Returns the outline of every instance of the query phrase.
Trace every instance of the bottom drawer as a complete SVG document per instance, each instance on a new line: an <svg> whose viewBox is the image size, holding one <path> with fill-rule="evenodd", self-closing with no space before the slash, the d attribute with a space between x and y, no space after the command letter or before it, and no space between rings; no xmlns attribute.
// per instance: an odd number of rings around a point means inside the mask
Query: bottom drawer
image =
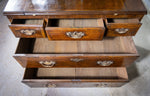
<svg viewBox="0 0 150 96"><path fill-rule="evenodd" d="M127 72L125 67L119 67L115 68L37 68L28 68L26 69L24 77L22 82L26 84L31 87L68 87L119 87L128 82L128 77Z"/></svg>

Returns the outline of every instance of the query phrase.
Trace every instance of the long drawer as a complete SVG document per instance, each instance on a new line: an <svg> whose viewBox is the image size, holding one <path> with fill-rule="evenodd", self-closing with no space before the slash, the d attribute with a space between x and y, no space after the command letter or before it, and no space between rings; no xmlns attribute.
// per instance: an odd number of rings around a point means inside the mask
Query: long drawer
<svg viewBox="0 0 150 96"><path fill-rule="evenodd" d="M47 39L41 38L33 39L25 38L21 38L19 42L18 47L14 56L14 57L23 67L30 68L37 68L44 67L42 68L51 67L100 67L119 67L128 65L132 63L138 56L135 46L133 42L132 37L117 37L115 38L106 38L102 41L50 41Z"/></svg>
<svg viewBox="0 0 150 96"><path fill-rule="evenodd" d="M37 68L30 68L25 70L25 74L23 80L21 81L31 87L68 87L119 87L123 85L128 82L128 77L127 72L125 67L121 67L117 68Z"/></svg>

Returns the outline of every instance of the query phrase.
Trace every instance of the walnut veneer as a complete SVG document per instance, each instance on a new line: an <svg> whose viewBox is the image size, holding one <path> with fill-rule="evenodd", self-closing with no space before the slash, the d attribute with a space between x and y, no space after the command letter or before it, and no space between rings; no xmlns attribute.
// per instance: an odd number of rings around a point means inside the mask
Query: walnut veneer
<svg viewBox="0 0 150 96"><path fill-rule="evenodd" d="M25 68L25 73L22 82L26 84L31 87L119 87L123 85L128 82L128 77L126 67L134 62L139 55L138 54L131 36L135 36L138 30L142 24L140 22L142 18L147 12L141 0L9 0L4 10L4 15L6 15L10 22L9 26L11 30L15 36L20 38L16 51L13 57Z"/></svg>

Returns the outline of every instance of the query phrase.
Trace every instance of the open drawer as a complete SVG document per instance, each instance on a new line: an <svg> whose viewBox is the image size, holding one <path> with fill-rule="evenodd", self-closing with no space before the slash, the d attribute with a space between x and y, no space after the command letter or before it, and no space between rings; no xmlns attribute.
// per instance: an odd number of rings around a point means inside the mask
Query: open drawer
<svg viewBox="0 0 150 96"><path fill-rule="evenodd" d="M119 67L128 65L132 63L138 56L138 54L135 47L133 42L132 37L116 37L114 38L106 38L105 37L103 41L49 41L48 39L42 38L33 39L31 38L21 38L19 42L18 47L14 56L14 57L23 67L32 68L37 68L44 67L42 68L51 67L58 67L56 68L63 67Z"/></svg>
<svg viewBox="0 0 150 96"><path fill-rule="evenodd" d="M134 36L138 30L140 28L141 24L138 19L122 19L112 18L108 18L110 19L106 19L105 21L107 28L106 36L110 37L119 36Z"/></svg>
<svg viewBox="0 0 150 96"><path fill-rule="evenodd" d="M101 19L49 19L48 22L46 29L47 37L48 35L49 40L101 40L103 37L105 29L104 27L103 20Z"/></svg>
<svg viewBox="0 0 150 96"><path fill-rule="evenodd" d="M68 87L119 87L128 82L128 77L127 72L125 67L120 67L118 68L28 68L25 70L25 74L22 82L26 84L31 87Z"/></svg>
<svg viewBox="0 0 150 96"><path fill-rule="evenodd" d="M43 19L13 19L10 25L9 26L12 31L16 37L27 38L41 38L45 37L45 31L44 33L45 23Z"/></svg>

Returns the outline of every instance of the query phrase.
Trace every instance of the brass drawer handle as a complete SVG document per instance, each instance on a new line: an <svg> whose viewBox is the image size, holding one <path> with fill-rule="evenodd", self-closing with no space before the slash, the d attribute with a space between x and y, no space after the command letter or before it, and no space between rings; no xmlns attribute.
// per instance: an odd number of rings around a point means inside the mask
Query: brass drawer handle
<svg viewBox="0 0 150 96"><path fill-rule="evenodd" d="M120 34L123 34L129 31L129 29L125 28L119 28L114 30L116 31L116 32Z"/></svg>
<svg viewBox="0 0 150 96"><path fill-rule="evenodd" d="M109 66L113 64L115 62L111 61L97 61L97 64L103 66Z"/></svg>
<svg viewBox="0 0 150 96"><path fill-rule="evenodd" d="M83 61L85 59L77 58L71 58L70 61L77 62Z"/></svg>
<svg viewBox="0 0 150 96"><path fill-rule="evenodd" d="M99 83L101 84L97 84L96 87L109 87L109 84L105 83Z"/></svg>
<svg viewBox="0 0 150 96"><path fill-rule="evenodd" d="M26 35L30 35L28 36L35 34L36 33L35 30L29 29L26 30L26 29L22 30L20 32Z"/></svg>
<svg viewBox="0 0 150 96"><path fill-rule="evenodd" d="M85 36L85 33L81 32L74 31L76 32L66 32L66 35L71 38L78 39L83 38L81 37Z"/></svg>
<svg viewBox="0 0 150 96"><path fill-rule="evenodd" d="M119 13L114 13L115 16L119 15L117 14Z"/></svg>
<svg viewBox="0 0 150 96"><path fill-rule="evenodd" d="M55 88L56 86L56 84L48 83L50 84L46 84L46 87L51 87Z"/></svg>
<svg viewBox="0 0 150 96"><path fill-rule="evenodd" d="M46 67L52 67L57 63L54 61L42 61L38 62L43 66Z"/></svg>

